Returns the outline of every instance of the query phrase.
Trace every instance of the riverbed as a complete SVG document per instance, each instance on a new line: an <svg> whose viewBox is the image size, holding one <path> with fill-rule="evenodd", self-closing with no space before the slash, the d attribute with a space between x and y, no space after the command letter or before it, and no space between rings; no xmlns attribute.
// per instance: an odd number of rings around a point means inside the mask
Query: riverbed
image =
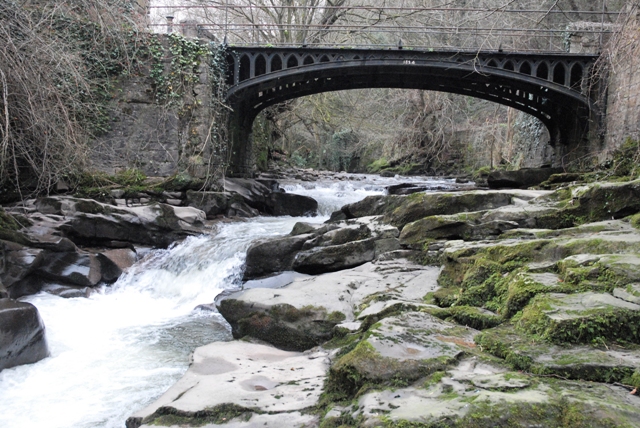
<svg viewBox="0 0 640 428"><path fill-rule="evenodd" d="M151 402L183 375L188 365L189 355L196 347L215 341L231 340L230 328L216 311L196 309L199 305L212 303L221 291L240 288L245 253L250 244L260 238L288 234L297 221L321 223L327 220L332 211L370 195L383 194L386 186L408 181L425 181L439 187L450 185L450 181L425 178L402 179L355 175L341 181L304 182L294 181L281 184L289 192L310 196L319 201L319 215L314 217L260 217L239 221L220 223L196 237L191 237L165 250L139 250L144 256L113 285L99 288L87 298L64 299L44 292L24 299L37 307L45 323L51 356L37 363L4 370L0 374L0 402L4 403L0 416L0 426L8 428L45 427L123 427L128 416Z"/></svg>

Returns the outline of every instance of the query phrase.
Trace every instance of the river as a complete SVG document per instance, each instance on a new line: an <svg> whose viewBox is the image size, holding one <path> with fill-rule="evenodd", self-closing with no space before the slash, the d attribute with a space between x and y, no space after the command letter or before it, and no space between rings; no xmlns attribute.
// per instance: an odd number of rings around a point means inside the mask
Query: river
<svg viewBox="0 0 640 428"><path fill-rule="evenodd" d="M64 299L44 292L24 299L37 307L45 323L51 356L37 363L0 371L0 428L79 428L112 427L123 428L126 418L151 402L182 376L188 365L189 354L197 347L211 342L231 340L230 328L217 312L195 309L198 305L211 303L221 291L240 287L245 253L250 244L257 239L289 233L297 221L323 223L332 211L370 195L383 194L386 186L399 183L397 178L383 178L372 176L351 176L352 180L308 183L282 183L288 192L309 195L319 201L320 216L305 218L279 217L259 217L243 221L221 223L208 233L190 238L167 249L150 251L114 284L100 288L88 298ZM451 183L444 180L428 180L431 184L443 186ZM424 177L401 181L425 181Z"/></svg>

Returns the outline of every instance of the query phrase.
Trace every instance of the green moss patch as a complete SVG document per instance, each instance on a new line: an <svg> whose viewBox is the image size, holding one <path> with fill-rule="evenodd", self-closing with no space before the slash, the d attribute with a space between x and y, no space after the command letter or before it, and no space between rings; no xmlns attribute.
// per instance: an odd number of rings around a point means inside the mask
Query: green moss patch
<svg viewBox="0 0 640 428"><path fill-rule="evenodd" d="M640 306L617 299L608 294L588 293L581 293L570 295L553 293L536 296L528 307L523 310L521 318L517 322L518 327L529 333L537 335L542 339L555 343L588 343L600 341L610 342L625 341L636 343L640 343Z"/></svg>
<svg viewBox="0 0 640 428"><path fill-rule="evenodd" d="M536 337L517 330L513 324L504 324L496 328L487 330L476 336L476 342L482 350L504 360L512 368L516 370L523 370L534 374L559 376L560 378L610 383L614 382L631 383L630 379L636 369L636 362L640 354L640 347L626 344L624 349L611 345L605 347L602 343L598 345L566 346L560 346L539 341Z"/></svg>
<svg viewBox="0 0 640 428"><path fill-rule="evenodd" d="M148 417L142 423L154 426L178 426L199 427L210 424L224 424L235 418L239 418L244 421L248 421L256 410L229 403L219 405L215 407L195 412L184 412L171 407L161 407L155 413Z"/></svg>

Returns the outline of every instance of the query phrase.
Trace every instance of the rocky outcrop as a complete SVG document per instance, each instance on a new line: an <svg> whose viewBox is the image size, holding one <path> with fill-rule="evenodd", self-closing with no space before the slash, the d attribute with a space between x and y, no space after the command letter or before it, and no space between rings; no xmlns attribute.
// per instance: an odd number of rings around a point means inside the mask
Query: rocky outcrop
<svg viewBox="0 0 640 428"><path fill-rule="evenodd" d="M520 188L522 189L538 185L548 180L551 175L563 173L564 172L563 168L525 168L520 170L510 171L495 170L490 173L487 179L488 186L492 189L509 188Z"/></svg>
<svg viewBox="0 0 640 428"><path fill-rule="evenodd" d="M370 218L365 218L355 221L329 224L321 227L314 227L304 223L296 224L289 236L262 241L252 245L247 252L244 281L288 270L294 270L298 272L317 274L351 268L368 262L385 252L398 249L397 238L399 233L397 228L379 223Z"/></svg>
<svg viewBox="0 0 640 428"><path fill-rule="evenodd" d="M287 270L291 270L295 257L302 248L305 242L312 238L311 234L299 235L279 238L253 244L247 251L244 275L244 281Z"/></svg>
<svg viewBox="0 0 640 428"><path fill-rule="evenodd" d="M317 211L317 201L310 197L286 193L278 186L277 182L270 180L259 181L255 180L235 178L229 178L220 182L220 186L224 188L224 192L192 191L186 191L186 201L188 205L204 211L208 219L213 219L218 216L241 217L254 217L261 214L266 215L282 216L286 215L295 216L315 215Z"/></svg>
<svg viewBox="0 0 640 428"><path fill-rule="evenodd" d="M366 239L364 240L354 241L339 245L322 246L298 253L292 267L295 271L308 274L317 274L341 270L361 265L374 259L375 255L375 239Z"/></svg>
<svg viewBox="0 0 640 428"><path fill-rule="evenodd" d="M45 335L45 328L37 310L32 304L4 298L0 300L0 370L24 364L34 363L48 356L49 352Z"/></svg>
<svg viewBox="0 0 640 428"><path fill-rule="evenodd" d="M545 192L505 191L473 191L461 193L418 193L407 196L370 196L359 202L342 207L341 211L348 219L369 216L384 216L385 222L400 228L409 223L429 216L453 214L493 209L512 204L513 198L529 200Z"/></svg>

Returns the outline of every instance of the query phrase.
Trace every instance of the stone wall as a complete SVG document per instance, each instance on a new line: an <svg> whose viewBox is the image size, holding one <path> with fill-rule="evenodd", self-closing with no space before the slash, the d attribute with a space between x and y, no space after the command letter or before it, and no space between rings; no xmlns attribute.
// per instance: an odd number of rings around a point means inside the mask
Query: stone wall
<svg viewBox="0 0 640 428"><path fill-rule="evenodd" d="M627 138L640 139L640 8L637 0L629 3L629 13L619 32L612 37L608 49L603 52L604 58L608 64L607 110L606 127L604 138L604 146L599 157L601 161L623 143Z"/></svg>
<svg viewBox="0 0 640 428"><path fill-rule="evenodd" d="M209 58L202 58L197 70L198 78L196 82L187 86L182 92L179 99L173 99L172 103L157 99L157 83L150 77L152 64L140 71L139 76L123 78L114 86L113 99L109 106L111 121L109 130L92 143L92 168L112 174L121 170L132 168L139 169L149 176L168 176L183 173L195 178L204 178L211 169L212 149L211 145L212 133L216 116L212 110L212 100L208 62ZM173 73L169 51L169 36L162 35L158 37L166 55L162 60L165 76Z"/></svg>

